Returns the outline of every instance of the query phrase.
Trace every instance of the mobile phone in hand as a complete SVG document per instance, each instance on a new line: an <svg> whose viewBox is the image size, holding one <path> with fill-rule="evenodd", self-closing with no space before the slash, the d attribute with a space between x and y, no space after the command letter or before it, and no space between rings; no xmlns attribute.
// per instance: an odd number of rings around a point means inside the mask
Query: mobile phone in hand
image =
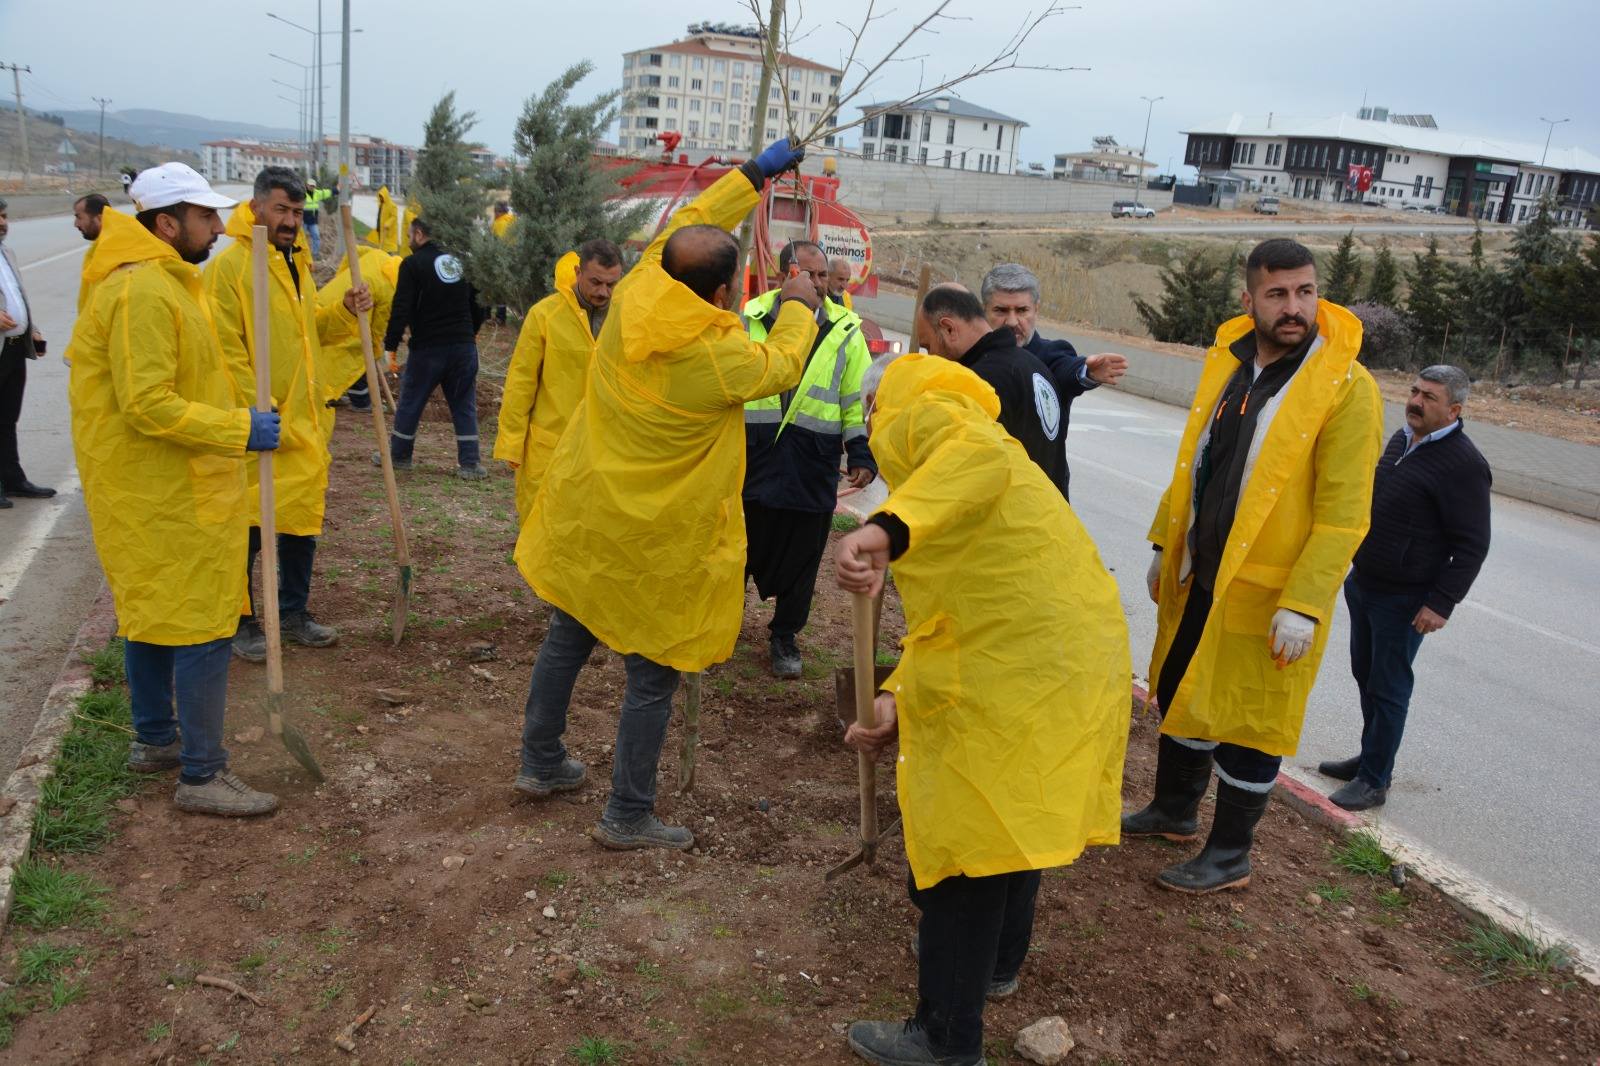
<svg viewBox="0 0 1600 1066"><path fill-rule="evenodd" d="M41 356L45 354L47 346L46 340L41 338L35 341L34 344L36 355Z"/></svg>

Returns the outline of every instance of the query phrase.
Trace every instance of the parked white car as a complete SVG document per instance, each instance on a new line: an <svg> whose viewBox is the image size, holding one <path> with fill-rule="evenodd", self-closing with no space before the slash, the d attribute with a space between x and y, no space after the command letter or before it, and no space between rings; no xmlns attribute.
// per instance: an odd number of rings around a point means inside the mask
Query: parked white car
<svg viewBox="0 0 1600 1066"><path fill-rule="evenodd" d="M1154 218L1156 214L1154 208L1132 201L1115 201L1112 206L1112 218Z"/></svg>

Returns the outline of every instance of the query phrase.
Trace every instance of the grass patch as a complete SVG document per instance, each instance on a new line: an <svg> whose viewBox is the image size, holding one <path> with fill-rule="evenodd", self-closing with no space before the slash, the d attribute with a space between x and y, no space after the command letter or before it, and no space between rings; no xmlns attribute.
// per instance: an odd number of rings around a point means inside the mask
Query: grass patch
<svg viewBox="0 0 1600 1066"><path fill-rule="evenodd" d="M88 665L92 681L96 687L103 688L122 685L125 681L125 645L122 637L114 637L105 647L97 651L85 653L82 657L83 662Z"/></svg>
<svg viewBox="0 0 1600 1066"><path fill-rule="evenodd" d="M837 513L832 516L831 527L834 532L849 533L859 528L860 523L853 515Z"/></svg>
<svg viewBox="0 0 1600 1066"><path fill-rule="evenodd" d="M14 882L15 896L12 918L18 925L39 930L46 930L87 923L104 912L106 905L103 897L109 890L86 875L68 872L51 865L30 859L17 868Z"/></svg>
<svg viewBox="0 0 1600 1066"><path fill-rule="evenodd" d="M13 1041L16 1022L31 1013L31 1006L11 989L0 991L0 1050L8 1048Z"/></svg>
<svg viewBox="0 0 1600 1066"><path fill-rule="evenodd" d="M78 953L78 948L38 943L23 949L17 956L17 983L29 985L47 983L61 971L69 966Z"/></svg>
<svg viewBox="0 0 1600 1066"><path fill-rule="evenodd" d="M1327 903L1346 903L1350 898L1350 893L1347 888L1327 882L1322 882L1313 887L1313 892Z"/></svg>
<svg viewBox="0 0 1600 1066"><path fill-rule="evenodd" d="M33 827L33 846L55 853L80 853L97 851L112 835L111 822L112 803L134 791L139 777L126 769L131 712L125 692L119 689L90 691L78 700L77 714L64 738L50 778L43 785Z"/></svg>
<svg viewBox="0 0 1600 1066"><path fill-rule="evenodd" d="M156 1043L169 1037L172 1032L171 1023L161 1022L149 1026L143 1034L148 1043Z"/></svg>
<svg viewBox="0 0 1600 1066"><path fill-rule="evenodd" d="M1394 861L1382 848L1375 834L1365 830L1359 830L1347 834L1342 842L1333 846L1332 858L1337 865L1353 873L1371 876L1383 876L1388 874Z"/></svg>
<svg viewBox="0 0 1600 1066"><path fill-rule="evenodd" d="M1506 930L1494 925L1475 925L1468 936L1452 945L1457 954L1480 970L1486 983L1491 983L1552 975L1570 969L1573 963L1571 952L1565 945L1546 941L1532 934Z"/></svg>
<svg viewBox="0 0 1600 1066"><path fill-rule="evenodd" d="M1375 994L1374 990L1364 982L1359 982L1351 986L1350 990L1350 994L1353 999L1360 1002L1365 1002L1371 1000Z"/></svg>
<svg viewBox="0 0 1600 1066"><path fill-rule="evenodd" d="M607 1066L621 1062L622 1049L620 1045L604 1037L584 1036L567 1050L570 1055L583 1066Z"/></svg>
<svg viewBox="0 0 1600 1066"><path fill-rule="evenodd" d="M1410 902L1400 889L1396 888L1383 889L1377 893L1377 901L1383 910L1389 912L1403 912L1410 906Z"/></svg>

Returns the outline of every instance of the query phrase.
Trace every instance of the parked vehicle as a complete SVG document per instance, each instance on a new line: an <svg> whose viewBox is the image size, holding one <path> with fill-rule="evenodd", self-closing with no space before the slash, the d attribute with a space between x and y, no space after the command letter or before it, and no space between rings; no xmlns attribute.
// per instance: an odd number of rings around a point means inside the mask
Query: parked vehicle
<svg viewBox="0 0 1600 1066"><path fill-rule="evenodd" d="M1274 215L1280 214L1280 199L1275 196L1262 196L1258 197L1252 208L1255 213Z"/></svg>
<svg viewBox="0 0 1600 1066"><path fill-rule="evenodd" d="M1156 213L1153 208L1133 201L1115 201L1112 206L1112 218L1154 218Z"/></svg>

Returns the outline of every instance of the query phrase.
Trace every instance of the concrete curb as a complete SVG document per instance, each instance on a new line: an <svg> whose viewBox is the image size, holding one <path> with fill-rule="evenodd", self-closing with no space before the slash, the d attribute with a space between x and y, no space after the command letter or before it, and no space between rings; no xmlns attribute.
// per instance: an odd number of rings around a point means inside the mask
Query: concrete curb
<svg viewBox="0 0 1600 1066"><path fill-rule="evenodd" d="M105 645L116 632L116 619L109 587L102 584L101 592L72 643L62 667L45 700L31 736L19 754L17 765L0 791L0 853L0 938L4 935L15 894L15 872L28 856L33 824L42 786L52 774L55 759L79 698L92 687L90 671L82 656Z"/></svg>

